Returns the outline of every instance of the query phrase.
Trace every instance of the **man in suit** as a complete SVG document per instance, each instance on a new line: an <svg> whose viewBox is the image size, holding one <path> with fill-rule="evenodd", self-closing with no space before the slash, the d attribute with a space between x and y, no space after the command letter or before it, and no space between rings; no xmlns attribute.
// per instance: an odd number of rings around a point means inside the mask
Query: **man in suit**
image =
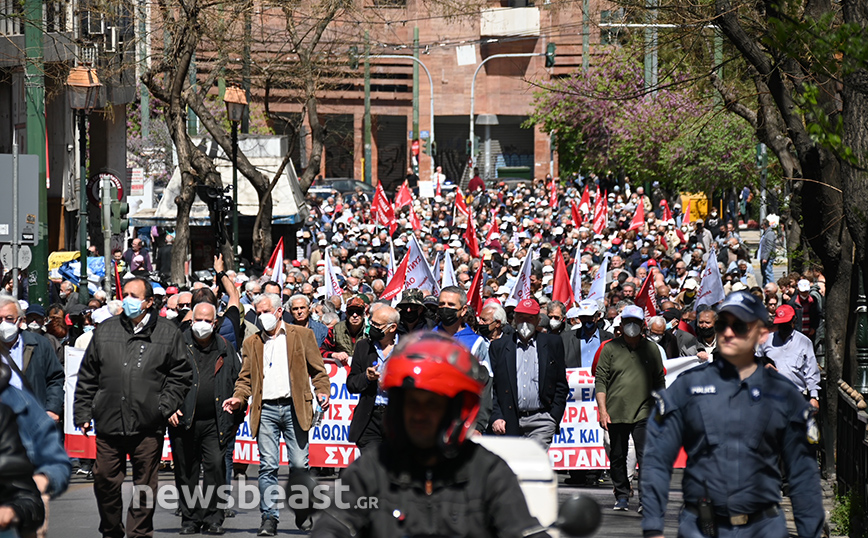
<svg viewBox="0 0 868 538"><path fill-rule="evenodd" d="M597 301L593 299L587 299L580 302L575 313L582 325L574 330L565 330L561 335L565 351L565 367L570 368L591 367L597 351L602 343L613 338L613 334L598 326L599 308Z"/></svg>
<svg viewBox="0 0 868 538"><path fill-rule="evenodd" d="M522 436L537 440L544 448L548 449L564 413L569 390L565 371L563 342L560 336L537 332L541 308L535 299L530 298L519 302L514 312L515 335L492 341L489 353L493 374L493 387L494 401L491 419L493 433L500 435Z"/></svg>
<svg viewBox="0 0 868 538"><path fill-rule="evenodd" d="M388 394L378 386L380 375L398 341L397 329L401 318L397 310L389 306L382 306L371 315L368 337L360 339L354 351L351 370L347 378L347 388L350 393L360 394L359 401L354 411L347 439L356 444L362 452L375 451L383 439L383 416L388 400Z"/></svg>
<svg viewBox="0 0 868 538"><path fill-rule="evenodd" d="M259 486L261 497L260 508L262 520L258 536L276 536L279 512L272 495L266 495L266 490L278 485L277 473L280 460L279 442L282 434L286 444L291 475L308 472L308 433L313 423L311 380L323 410L328 408L329 392L329 379L312 330L281 321L283 310L280 295L267 292L256 299L255 306L263 330L246 338L242 348L243 362L233 397L223 401L223 409L228 412L235 411L252 396L249 420L252 435L257 438L260 453ZM306 517L295 521L299 529L307 526Z"/></svg>

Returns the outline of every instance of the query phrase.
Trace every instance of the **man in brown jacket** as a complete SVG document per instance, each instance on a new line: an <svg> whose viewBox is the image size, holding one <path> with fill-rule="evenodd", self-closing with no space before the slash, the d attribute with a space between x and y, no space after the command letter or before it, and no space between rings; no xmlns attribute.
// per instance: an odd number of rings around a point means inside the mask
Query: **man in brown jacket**
<svg viewBox="0 0 868 538"><path fill-rule="evenodd" d="M275 505L273 491L265 493L278 484L277 475L280 458L279 446L281 433L286 443L291 474L308 471L308 432L312 426L313 412L313 398L310 387L312 382L321 405L325 410L328 406L330 382L312 330L283 322L281 300L277 294L267 293L257 298L254 305L263 330L245 339L242 349L243 364L235 388L234 396L223 403L223 408L228 411L237 409L252 396L249 420L252 435L257 438L260 453L259 486L262 521L258 536L275 536L279 515L279 507ZM296 521L300 527L306 521Z"/></svg>

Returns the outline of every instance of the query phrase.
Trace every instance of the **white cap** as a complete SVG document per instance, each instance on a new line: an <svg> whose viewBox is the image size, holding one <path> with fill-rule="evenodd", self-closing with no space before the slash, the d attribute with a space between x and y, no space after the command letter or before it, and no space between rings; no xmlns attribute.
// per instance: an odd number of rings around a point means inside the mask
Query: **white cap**
<svg viewBox="0 0 868 538"><path fill-rule="evenodd" d="M397 238L394 242L394 246L399 247L404 246L405 243L404 242L401 238Z"/></svg>
<svg viewBox="0 0 868 538"><path fill-rule="evenodd" d="M328 246L328 241L324 239L322 239L318 241L318 246Z"/></svg>
<svg viewBox="0 0 868 538"><path fill-rule="evenodd" d="M516 258L510 258L508 261L508 265L512 267L517 267L522 263Z"/></svg>
<svg viewBox="0 0 868 538"><path fill-rule="evenodd" d="M462 243L458 240L454 240L449 243L449 245L450 247L455 248L460 248L462 247Z"/></svg>
<svg viewBox="0 0 868 538"><path fill-rule="evenodd" d="M579 315L580 309L577 307L571 307L566 313L566 318L569 319L574 319L578 318L580 314Z"/></svg>
<svg viewBox="0 0 868 538"><path fill-rule="evenodd" d="M806 292L810 290L811 286L810 282L806 279L800 279L797 284L797 288L799 292Z"/></svg>
<svg viewBox="0 0 868 538"><path fill-rule="evenodd" d="M691 278L689 278L684 282L683 287L683 289L688 290L695 290L698 288L698 284L695 279Z"/></svg>
<svg viewBox="0 0 868 538"><path fill-rule="evenodd" d="M599 310L599 306L597 301L592 299L586 299L581 301L576 309L578 310L575 317L588 316L592 316L596 314Z"/></svg>
<svg viewBox="0 0 868 538"><path fill-rule="evenodd" d="M554 268L551 266L545 266L542 268L542 272L545 274L552 273L554 272Z"/></svg>
<svg viewBox="0 0 868 538"><path fill-rule="evenodd" d="M552 230L554 235L562 235L564 231L562 227L558 226L559 227L556 227Z"/></svg>
<svg viewBox="0 0 868 538"><path fill-rule="evenodd" d="M732 285L731 290L733 292L740 291L748 289L748 288L745 284L740 281L738 281Z"/></svg>

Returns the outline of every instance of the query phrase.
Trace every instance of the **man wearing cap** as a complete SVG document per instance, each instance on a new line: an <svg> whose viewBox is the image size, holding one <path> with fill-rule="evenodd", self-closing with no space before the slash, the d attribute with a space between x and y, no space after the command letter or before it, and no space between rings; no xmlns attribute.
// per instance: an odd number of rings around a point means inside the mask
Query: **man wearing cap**
<svg viewBox="0 0 868 538"><path fill-rule="evenodd" d="M768 316L762 301L746 292L733 292L721 304L715 326L719 345L714 361L685 372L667 389L655 394L655 404L648 422L647 443L641 480L644 508L642 527L646 538L662 536L673 463L682 445L688 456L682 486L684 505L680 519L679 536L711 536L702 528L710 528L721 538L744 536L783 538L789 536L785 515L781 507L781 460L786 471L798 537L821 537L825 517L817 463L809 444L817 442L813 409L789 380L771 368L763 368L754 351Z"/></svg>
<svg viewBox="0 0 868 538"><path fill-rule="evenodd" d="M797 295L791 300L790 305L795 310L801 310L801 319L796 321L797 328L812 341L820 324L822 315L819 301L811 293L811 283L806 279L800 279L797 284Z"/></svg>
<svg viewBox="0 0 868 538"><path fill-rule="evenodd" d="M364 336L365 323L367 307L366 296L355 296L348 301L346 307L346 319L328 330L328 334L322 344L320 350L324 359L331 359L345 365L349 363L354 351L357 340Z"/></svg>
<svg viewBox="0 0 868 538"><path fill-rule="evenodd" d="M811 340L805 335L795 330L796 314L792 306L784 304L778 307L775 312L774 321L775 332L758 347L759 354L763 355L772 361L775 369L782 375L788 379L806 396L813 407L819 408L818 395L820 388L820 375L818 365Z"/></svg>
<svg viewBox="0 0 868 538"><path fill-rule="evenodd" d="M621 312L622 335L605 343L601 348L595 375L595 387L601 427L608 431L611 443L610 458L610 472L615 491L616 501L614 510L629 510L630 485L626 466L629 440L632 435L640 470L642 467L647 419L653 405L652 390L659 390L665 387L665 376L660 349L657 344L643 337L644 321L644 309L634 305L628 305ZM642 505L640 489L640 510Z"/></svg>
<svg viewBox="0 0 868 538"><path fill-rule="evenodd" d="M425 315L424 297L421 291L417 289L408 289L403 292L398 304L398 311L400 315L400 322L397 329L397 335L403 335L422 330L429 330L433 329L435 325L434 321L426 318Z"/></svg>
<svg viewBox="0 0 868 538"><path fill-rule="evenodd" d="M613 338L611 333L598 326L599 307L597 301L592 299L580 302L574 313L580 324L578 329L561 333L565 352L565 368L591 367L595 356L602 343Z"/></svg>
<svg viewBox="0 0 868 538"><path fill-rule="evenodd" d="M494 434L526 437L536 440L547 450L564 414L569 388L565 372L563 343L560 336L536 332L540 315L540 306L534 298L521 300L514 312L515 335L492 341L489 352L493 373L493 386L494 402L490 428Z"/></svg>

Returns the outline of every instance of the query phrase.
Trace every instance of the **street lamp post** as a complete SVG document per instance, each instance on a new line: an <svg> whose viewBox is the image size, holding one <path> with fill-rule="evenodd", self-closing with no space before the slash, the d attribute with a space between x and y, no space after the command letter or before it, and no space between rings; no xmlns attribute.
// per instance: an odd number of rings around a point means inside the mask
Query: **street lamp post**
<svg viewBox="0 0 868 538"><path fill-rule="evenodd" d="M87 168L86 164L87 154L87 116L96 105L99 93L100 83L95 69L89 67L79 66L71 70L66 82L70 108L76 111L78 117L80 174L79 215L80 264L79 297L81 304L87 304L89 297L89 293L87 281L87 192Z"/></svg>
<svg viewBox="0 0 868 538"><path fill-rule="evenodd" d="M233 254L236 270L240 256L238 249L239 243L238 202L237 154L238 148L238 125L242 120L248 104L244 90L236 86L233 86L226 89L224 96L224 101L227 108L227 116L232 125L232 148L233 204L233 215L232 219L233 233Z"/></svg>

